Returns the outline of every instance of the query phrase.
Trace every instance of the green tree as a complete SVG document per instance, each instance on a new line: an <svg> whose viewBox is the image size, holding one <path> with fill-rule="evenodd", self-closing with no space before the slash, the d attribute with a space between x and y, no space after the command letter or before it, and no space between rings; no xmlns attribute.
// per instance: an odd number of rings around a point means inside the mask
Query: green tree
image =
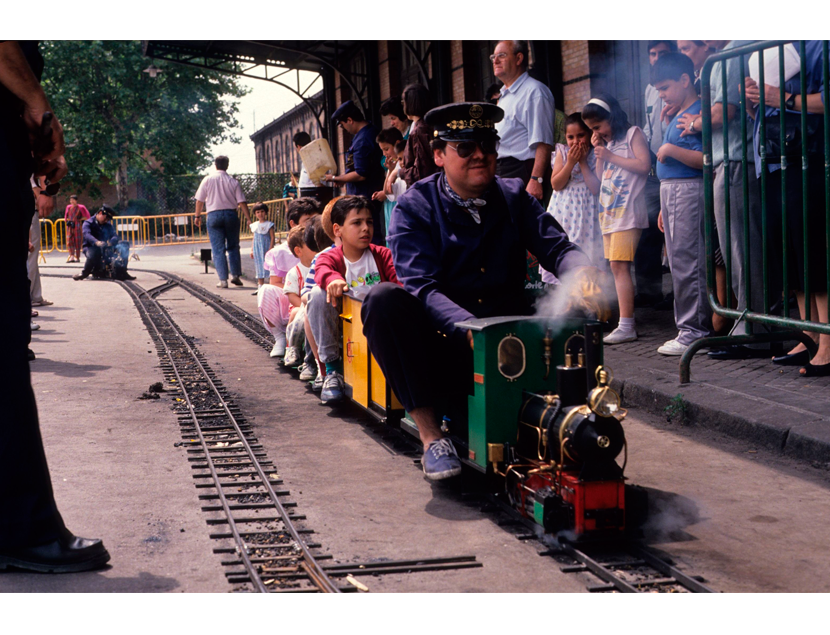
<svg viewBox="0 0 830 635"><path fill-rule="evenodd" d="M142 174L152 172L170 175L196 173L210 165L209 146L228 140L238 143L240 138L232 133L236 126L237 100L247 92L232 75L169 63L154 62L163 71L153 79L142 71L150 65L150 59L142 55L139 41L46 41L40 45L46 64L42 83L51 103L64 127L67 145L68 180L74 188L82 189L105 180L116 182L121 210L127 205L127 184Z"/></svg>

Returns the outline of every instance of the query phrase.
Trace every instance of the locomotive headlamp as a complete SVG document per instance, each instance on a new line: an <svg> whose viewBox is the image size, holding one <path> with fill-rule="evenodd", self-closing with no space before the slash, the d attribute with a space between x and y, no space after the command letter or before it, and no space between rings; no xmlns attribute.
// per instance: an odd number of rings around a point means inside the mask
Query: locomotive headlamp
<svg viewBox="0 0 830 635"><path fill-rule="evenodd" d="M620 397L609 385L613 378L611 372L603 366L599 366L596 371L597 387L592 390L588 397L588 405L592 412L601 417L609 417L616 416L620 419ZM626 413L622 411L622 417Z"/></svg>

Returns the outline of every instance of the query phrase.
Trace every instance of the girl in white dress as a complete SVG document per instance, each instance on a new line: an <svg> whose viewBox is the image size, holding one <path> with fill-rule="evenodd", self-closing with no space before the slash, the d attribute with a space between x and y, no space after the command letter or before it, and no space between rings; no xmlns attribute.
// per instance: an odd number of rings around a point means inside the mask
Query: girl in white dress
<svg viewBox="0 0 830 635"><path fill-rule="evenodd" d="M265 253L274 247L275 235L274 223L267 220L268 208L264 203L258 203L253 209L255 216L257 220L249 225L253 235L251 258L255 260L256 275L258 287L264 285L265 272L264 265Z"/></svg>
<svg viewBox="0 0 830 635"><path fill-rule="evenodd" d="M559 222L571 242L579 246L596 267L604 268L604 254L598 214L598 196L600 189L600 182L595 172L596 160L591 143L592 132L583 121L580 113L573 113L565 119L565 133L567 145L557 144L554 152L551 181L553 192L547 211ZM548 284L558 284L557 278L553 274L541 268L542 281Z"/></svg>

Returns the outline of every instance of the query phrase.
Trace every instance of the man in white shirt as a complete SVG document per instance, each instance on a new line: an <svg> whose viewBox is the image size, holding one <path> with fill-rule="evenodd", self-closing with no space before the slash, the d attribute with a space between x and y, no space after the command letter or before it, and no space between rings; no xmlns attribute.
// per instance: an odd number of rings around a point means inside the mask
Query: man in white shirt
<svg viewBox="0 0 830 635"><path fill-rule="evenodd" d="M230 159L225 156L218 156L215 160L216 173L203 179L195 195L196 207L194 222L196 227L201 227L201 216L206 210L207 216L207 226L212 252L212 258L220 281L216 287L228 288L228 270L230 266L231 283L242 287L241 274L241 262L239 242L240 223L236 208L240 205L247 224L251 222L246 200L238 181L227 174Z"/></svg>
<svg viewBox="0 0 830 635"><path fill-rule="evenodd" d="M528 75L528 41L499 41L491 58L495 75L504 85L501 89L498 104L504 112L504 119L495 125L500 141L497 164L497 175L501 177L521 177L528 193L540 200L550 187L548 177L551 166L551 153L555 143L554 130L554 98L548 87Z"/></svg>

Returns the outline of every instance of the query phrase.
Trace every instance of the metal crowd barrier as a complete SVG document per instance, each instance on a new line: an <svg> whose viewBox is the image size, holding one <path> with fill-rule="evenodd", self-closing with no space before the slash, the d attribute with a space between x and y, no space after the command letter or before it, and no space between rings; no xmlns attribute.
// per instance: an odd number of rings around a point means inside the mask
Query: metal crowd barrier
<svg viewBox="0 0 830 635"><path fill-rule="evenodd" d="M182 213L150 216L117 216L112 220L119 238L130 242L132 251L150 246L199 243L209 242L207 231L206 216L202 216L201 228L194 225L194 213ZM41 245L41 255L52 251L67 252L68 234L64 218L56 220L40 219L42 236ZM288 230L286 217L287 205L292 199L277 199L263 202L269 207L267 219L274 223L278 238L283 237ZM240 239L252 239L252 234L249 226L240 215ZM250 203L249 210L254 206ZM254 217L251 211L252 222Z"/></svg>
<svg viewBox="0 0 830 635"><path fill-rule="evenodd" d="M817 345L803 330L830 335L830 325L811 318L811 293L830 293L830 110L822 107L823 117L808 116L806 41L777 40L760 42L719 52L707 58L701 73L704 163L704 223L708 297L713 310L724 317L747 323L747 334L703 338L693 343L682 356L680 363L680 383L689 383L691 359L700 348L725 345L800 340L814 355ZM743 257L745 307L739 310L732 302L732 249L724 251L727 287L725 307L718 300L715 281L715 247L718 237L715 225L712 106L711 90L714 82L720 82L725 103L727 79L727 60L738 58L740 95L741 143ZM800 58L799 77L800 111L779 110L764 117L768 97L762 89L756 117L761 116L758 133L761 174L758 184L750 158L754 149L748 146L748 126L755 123L747 117L747 98L744 90L748 57L758 51L758 86L765 86L764 53L778 50L778 88L775 103L785 104L785 45L793 42ZM805 319L790 317L790 294L792 283L789 214L799 214L803 237L803 280L799 279L805 296ZM749 187L760 187L760 245L751 240L750 218ZM824 210L816 209L809 200L817 198L817 190L809 188L808 169L824 166ZM800 211L788 206L787 175L800 170L802 203ZM767 165L780 163L781 199L774 200L768 196L768 183L772 178ZM823 254L811 254L810 229L821 223L820 213L824 217ZM760 266L763 272L762 303L752 296L749 271ZM731 246L730 184L725 178L725 212L724 243ZM811 289L810 269L817 266L825 267L827 288ZM828 87L828 41L821 44L821 87ZM722 125L724 164L737 159L729 157L729 125ZM823 154L808 152L810 139L823 142ZM780 159L768 155L768 141L778 142ZM788 156L787 148L795 145L800 137L800 153ZM720 77L711 77L713 65L720 60ZM823 123L823 132L816 129L818 123Z"/></svg>

